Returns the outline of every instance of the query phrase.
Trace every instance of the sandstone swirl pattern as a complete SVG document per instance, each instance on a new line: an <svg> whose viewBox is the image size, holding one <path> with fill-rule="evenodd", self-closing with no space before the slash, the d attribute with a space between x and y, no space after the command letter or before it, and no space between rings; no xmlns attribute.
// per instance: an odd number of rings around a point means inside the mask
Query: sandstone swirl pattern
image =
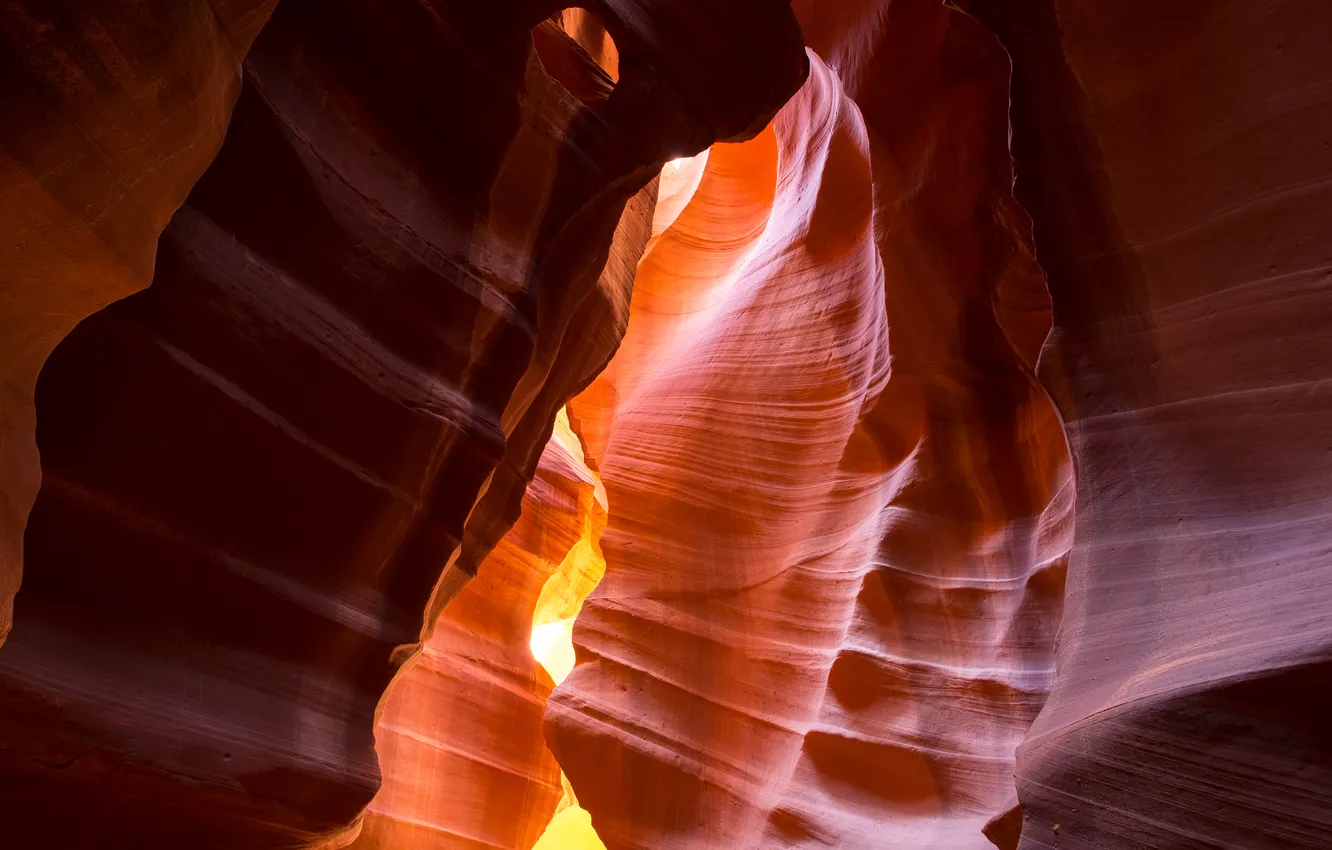
<svg viewBox="0 0 1332 850"><path fill-rule="evenodd" d="M25 848L467 850L871 848L1077 850L1325 848L1332 833L1332 741L1325 718L1332 668L1332 345L1332 255L1326 230L1332 189L1332 11L1318 0L599 0L561 11L559 0L0 0L0 844Z"/></svg>
<svg viewBox="0 0 1332 850"><path fill-rule="evenodd" d="M1059 619L1072 492L1062 435L1052 407L1030 373L1049 306L1011 201L1003 130L1002 89L982 75L954 87L958 120L978 101L990 109L967 126L989 157L941 139L942 116L887 137L871 131L836 73L814 56L810 81L762 135L747 144L713 146L705 163L685 163L663 181L658 229L639 267L627 336L607 370L570 407L607 492L606 577L588 600L574 633L581 664L552 697L546 735L609 848L988 846L981 825L1011 804L1013 752L1052 683L1051 644ZM933 229L988 218L1000 220L979 239L1007 238L1002 251L985 252L965 230L941 240ZM944 10L983 47L997 48L972 21Z"/></svg>
<svg viewBox="0 0 1332 850"><path fill-rule="evenodd" d="M41 367L56 345L85 316L150 284L159 234L218 151L240 88L239 64L278 0L105 0L93 4L64 0L6 0L0 4L0 222L0 480L0 644L10 632L13 596L20 585L23 530L40 482L33 394Z"/></svg>
<svg viewBox="0 0 1332 850"><path fill-rule="evenodd" d="M401 0L284 0L261 29L239 75L236 62L268 11L246 2L109 4L106 23L69 0L0 3L4 35L37 70L15 80L30 109L7 115L5 188L46 205L6 208L5 238L34 249L2 294L24 308L0 317L6 359L16 338L27 381L63 330L101 304L153 280L153 285L83 321L46 362L35 396L43 485L26 526L23 578L12 631L0 651L0 810L15 847L270 848L345 843L380 783L372 724L396 669L428 639L436 617L516 520L558 410L602 368L624 332L633 266L648 236L653 181L665 160L758 132L805 77L806 61L790 9L769 0L735 0L716 12L699 0L669 5L621 0L602 9L624 63L615 87L569 36L541 22L557 9L544 2L482 4ZM53 209L29 178L66 190L68 242L31 240L23 214ZM22 384L0 439L34 485L28 410ZM23 487L12 490L5 466L5 599L14 538L27 513ZM42 127L47 103L77 127L26 147L8 139ZM52 306L42 289L51 277L91 289ZM72 107L41 87L41 70L74 87ZM92 79L108 97L83 96L78 73L102 68ZM745 50L714 50L740 32L760 35ZM79 131L79 106L112 126ZM157 229L189 190L155 251ZM226 139L211 166L190 189L226 128ZM709 47L684 63L680 44Z"/></svg>
<svg viewBox="0 0 1332 850"><path fill-rule="evenodd" d="M384 785L369 808L355 850L485 847L531 848L546 829L563 794L559 769L540 732L545 705L554 683L532 655L534 621L559 629L559 622L577 615L577 605L601 576L598 542L606 519L605 494L584 462L581 447L561 414L527 493L519 520L483 564L478 575L445 610L419 657L399 677L376 722L376 738Z"/></svg>
<svg viewBox="0 0 1332 850"><path fill-rule="evenodd" d="M1013 144L1019 198L1033 216L1037 254L1049 277L1056 325L1040 373L1064 416L1078 471L1077 522L1056 688L1018 755L1018 787L1028 818L1022 837L1023 850L1162 847L1264 850L1327 847L1332 830L1332 740L1326 719L1332 659L1332 346L1332 261L1327 224L1332 195L1332 9L1309 0L1266 3L1043 0L1021 4L973 0L965 4L1000 37L1013 57Z"/></svg>

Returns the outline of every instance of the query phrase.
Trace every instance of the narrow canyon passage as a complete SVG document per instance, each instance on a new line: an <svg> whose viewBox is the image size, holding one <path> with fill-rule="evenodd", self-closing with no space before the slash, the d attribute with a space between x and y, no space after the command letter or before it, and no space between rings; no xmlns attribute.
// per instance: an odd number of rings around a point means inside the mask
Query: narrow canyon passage
<svg viewBox="0 0 1332 850"><path fill-rule="evenodd" d="M811 53L811 79L757 138L668 163L660 179L650 238L636 269L627 334L605 370L568 406L579 449L560 416L518 523L444 615L422 662L402 675L377 726L386 787L372 805L361 843L376 848L453 846L461 838L503 846L531 846L489 825L526 830L547 820L553 788L534 766L504 753L544 750L529 721L546 702L547 739L607 847L881 846L884 839L958 848L990 846L982 829L1013 805L1013 754L1050 688L1072 506L1068 459L1054 409L1030 372L1050 318L1043 282L1026 249L994 252L985 233L945 257L918 235L929 206L898 212L890 235L872 198L874 163L864 119L837 74ZM475 641L493 642L481 613L503 608L519 622L535 607L533 652L561 687L532 687L504 715L490 682L498 665ZM551 511L542 481L584 453L602 492L594 535L587 509ZM962 201L1012 210L1006 157L981 160L971 197L946 184L954 216ZM596 846L580 809L562 807L540 847ZM580 601L593 592L575 630L580 665L563 657L573 617L543 613L550 599ZM535 526L565 541L537 562L551 575L538 601L530 577ZM530 682L535 667L515 626L505 631L505 669ZM880 185L947 150L913 151L908 140L899 158L884 153ZM1002 140L1002 90L975 76L961 80L994 97L984 127ZM570 563L595 562L600 584L565 585ZM969 20L948 12L972 47L996 48ZM447 671L437 658L482 665L482 674ZM969 346L939 345L964 322ZM455 797L459 775L477 796Z"/></svg>
<svg viewBox="0 0 1332 850"><path fill-rule="evenodd" d="M1332 619L1332 238L1332 7L1317 0L593 0L565 8L560 0L0 0L0 848L168 850L1325 850L1332 834Z"/></svg>
<svg viewBox="0 0 1332 850"><path fill-rule="evenodd" d="M958 848L990 846L981 828L1012 805L1013 753L1051 687L1072 509L1070 470L1058 419L1031 372L1049 317L1043 281L1026 246L1009 234L982 232L944 252L920 234L942 216L1017 215L1007 188L1002 91L980 75L948 82L973 121L994 140L993 158L958 160L959 172L895 209L892 187L920 166L952 154L946 141L889 137L876 158L860 111L836 72L811 53L811 78L762 135L741 145L715 145L706 160L662 177L661 205L676 182L695 189L667 227L660 219L638 269L628 333L608 368L569 406L609 493L605 580L593 593L574 633L582 664L553 696L547 719L551 744L608 847L815 846L874 848L887 842ZM947 11L952 37L1001 61L997 45L970 21Z"/></svg>
<svg viewBox="0 0 1332 850"><path fill-rule="evenodd" d="M254 13L266 21L236 74L235 107L221 148L160 235L129 246L155 256L152 286L91 315L55 348L32 397L4 416L20 428L35 406L43 485L25 525L20 603L0 654L0 766L8 838L25 845L237 848L347 843L382 783L373 730L389 685L429 640L439 616L515 522L559 409L603 367L624 332L635 261L649 235L657 174L667 160L761 130L806 74L797 23L760 0L733 3L721 17L676 3L656 25L681 24L668 39L616 38L619 84L541 8L510 6L485 13L397 0L289 0ZM18 126L27 145L99 146L79 126L100 116L43 50L67 44L84 72L133 101L167 95L150 82L178 59L118 5L77 10L59 4L6 5L6 38L46 34L24 52L28 99L49 98L68 114ZM740 60L723 54L684 67L669 58L680 43L731 41L738 30L762 35ZM38 158L22 172L97 219L108 214ZM6 267L5 294L45 293L40 261ZM134 66L117 65L100 32L128 51L144 38ZM207 2L178 11L192 24L217 27ZM20 503L29 480L6 477L6 499ZM185 95L156 103L192 115L198 104ZM144 182L170 176L139 162ZM547 782L552 809L559 800L557 772ZM19 344L30 339L21 323L6 329ZM18 578L20 565L6 556L6 578ZM457 115L476 125L458 133Z"/></svg>
<svg viewBox="0 0 1332 850"><path fill-rule="evenodd" d="M421 654L399 674L377 717L375 735L384 784L368 808L355 848L539 847L543 850L598 850L597 843L569 843L592 829L542 737L542 715L553 686L564 679L574 663L570 629L585 597L605 571L599 543L607 515L605 490L585 462L582 449L561 411L524 500L519 521L490 554L479 573L443 612Z"/></svg>

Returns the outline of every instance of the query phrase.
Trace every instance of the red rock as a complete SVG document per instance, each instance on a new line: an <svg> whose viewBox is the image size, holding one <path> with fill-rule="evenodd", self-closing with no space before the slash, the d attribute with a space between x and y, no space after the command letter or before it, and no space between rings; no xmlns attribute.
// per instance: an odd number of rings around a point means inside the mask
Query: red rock
<svg viewBox="0 0 1332 850"><path fill-rule="evenodd" d="M1077 520L1054 692L1018 753L1018 790L1027 818L1021 848L1193 847L1324 848L1332 831L1332 741L1325 721L1332 643L1331 555L1332 391L1327 330L1332 317L1327 211L1332 198L1331 8L1321 3L1050 1L1020 4L971 0L972 11L1000 37L1013 59L1013 145L1019 198L1032 215L1038 256L1049 278L1056 324L1040 372L1064 418L1077 470Z"/></svg>
<svg viewBox="0 0 1332 850"><path fill-rule="evenodd" d="M1332 746L1322 718L1330 663L1328 350L1332 264L1325 232L1332 130L1330 16L1322 3L1114 0L838 0L598 0L581 10L543 1L283 0L230 0L93 4L0 0L0 642L0 846L571 850L644 848L1323 847L1332 828Z"/></svg>
<svg viewBox="0 0 1332 850"><path fill-rule="evenodd" d="M795 21L779 2L747 0L713 13L700 1L657 11L626 2L604 12L623 60L620 82L608 97L581 99L545 71L530 32L553 9L344 0L288 0L280 5L245 61L245 84L222 150L163 234L151 287L85 320L46 363L36 396L44 485L27 525L25 578L9 640L0 651L0 765L6 838L23 846L268 847L340 842L379 784L371 726L390 678L514 521L557 412L608 360L628 319L627 274L646 239L651 190L622 221L625 205L654 178L665 158L761 128L806 73ZM723 43L744 29L763 36L746 48L679 59L678 45ZM150 258L152 228L133 247ZM554 50L577 51L561 34Z"/></svg>
<svg viewBox="0 0 1332 850"><path fill-rule="evenodd" d="M545 704L554 683L534 658L531 647L534 621L554 574L575 568L579 543L599 537L605 521L604 494L585 465L576 439L566 427L558 430L544 450L536 477L528 489L519 521L491 553L477 575L445 610L420 656L402 672L385 701L376 725L377 746L384 785L369 807L360 837L352 846L358 850L377 848L532 847L551 819L562 794L559 769L540 732Z"/></svg>
<svg viewBox="0 0 1332 850"><path fill-rule="evenodd" d="M973 20L924 2L899 33L891 19L881 54L911 72L891 89L867 85L852 102L836 73L815 58L811 79L765 133L744 146L714 145L684 209L672 195L693 188L692 163L662 184L662 206L673 219L650 243L636 280L629 332L611 365L570 408L608 489L607 576L590 597L574 633L581 664L552 697L547 736L603 841L612 849L675 846L984 847L983 825L1012 798L1012 753L1042 703L1051 680L1050 654L1059 614L1071 497L1067 456L1054 409L1030 372L1050 309L1011 194L1001 50ZM911 52L923 18L936 36ZM936 134L937 126L956 126L957 142Z"/></svg>
<svg viewBox="0 0 1332 850"><path fill-rule="evenodd" d="M40 484L33 395L40 369L54 347L85 316L150 284L159 233L217 152L240 88L239 64L277 0L173 0L74 2L67 0L5 0L0 3L0 215L0 399L0 644L11 627L13 596L20 584L24 524Z"/></svg>
<svg viewBox="0 0 1332 850"><path fill-rule="evenodd" d="M984 835L991 843L1002 850L1017 850L1022 833L1023 815L1021 804L1014 798L1006 810L990 819L982 829Z"/></svg>

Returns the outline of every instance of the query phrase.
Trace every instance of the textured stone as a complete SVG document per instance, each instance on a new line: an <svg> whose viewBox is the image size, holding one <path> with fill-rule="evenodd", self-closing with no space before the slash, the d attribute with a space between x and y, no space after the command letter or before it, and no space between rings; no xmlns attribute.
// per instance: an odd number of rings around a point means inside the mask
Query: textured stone
<svg viewBox="0 0 1332 850"><path fill-rule="evenodd" d="M29 847L626 850L630 848L1318 848L1332 829L1332 742L1322 718L1332 653L1328 393L1332 260L1325 232L1332 160L1332 15L1314 0L955 0L597 0L569 10L547 0L230 0L127 3L0 2L0 642L0 845Z"/></svg>
<svg viewBox="0 0 1332 850"><path fill-rule="evenodd" d="M85 316L150 284L159 233L217 152L240 88L239 64L277 0L143 0L101 0L92 4L68 0L5 0L0 3L0 235L0 505L0 644L11 629L13 596L20 584L23 530L40 482L33 395L40 369L54 347Z"/></svg>
<svg viewBox="0 0 1332 850"><path fill-rule="evenodd" d="M705 162L684 162L663 178L659 222L636 281L629 332L612 363L570 407L608 492L607 576L590 598L574 632L581 664L552 697L547 736L607 847L987 847L982 828L1013 796L1013 752L1049 690L1072 506L1067 455L1054 408L1031 374L1050 311L1013 196L1006 138L1004 55L991 35L957 12L922 2L899 6L854 102L836 72L814 57L812 78L763 135L743 145L716 145Z"/></svg>
<svg viewBox="0 0 1332 850"><path fill-rule="evenodd" d="M9 640L0 651L0 767L7 838L24 846L283 847L346 842L378 785L372 722L397 665L410 659L443 610L513 523L558 411L610 358L627 321L630 270L647 236L651 189L625 219L625 205L653 180L666 158L760 129L807 72L796 23L782 3L750 0L713 13L700 1L658 9L629 1L602 10L623 61L617 86L536 4L424 4L403 0L285 0L254 43L225 145L162 236L151 287L85 320L50 357L36 390L43 485L26 530L26 571ZM764 36L743 50L678 59L678 44L725 40L746 27Z"/></svg>
<svg viewBox="0 0 1332 850"><path fill-rule="evenodd" d="M384 785L370 806L355 850L456 848L464 845L531 849L549 825L563 794L559 767L545 745L541 730L544 708L554 682L534 656L534 628L547 628L552 651L569 639L561 625L576 616L578 604L602 574L596 566L584 577L585 562L599 560L597 542L605 523L604 491L584 463L581 448L566 423L558 423L525 496L519 520L486 560L478 574L445 610L420 655L399 676L376 723L376 738ZM573 850L566 841L558 850Z"/></svg>
<svg viewBox="0 0 1332 850"><path fill-rule="evenodd" d="M1018 790L1026 816L1021 848L1309 848L1326 846L1332 826L1332 739L1324 718L1332 653L1332 496L1326 484L1332 474L1332 346L1332 255L1326 225L1332 167L1332 9L1312 0L1149 3L1142 0L1045 0L1020 4L972 0L966 4L1001 40L1013 58L1013 145L1019 198L1032 215L1038 257L1049 278L1055 325L1040 373L1064 417L1077 470L1077 518L1055 690L1018 754Z"/></svg>

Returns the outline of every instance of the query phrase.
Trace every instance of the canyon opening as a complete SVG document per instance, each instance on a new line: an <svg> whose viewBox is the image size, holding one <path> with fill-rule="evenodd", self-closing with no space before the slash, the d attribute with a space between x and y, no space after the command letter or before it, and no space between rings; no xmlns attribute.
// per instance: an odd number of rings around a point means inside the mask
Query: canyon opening
<svg viewBox="0 0 1332 850"><path fill-rule="evenodd" d="M1279 850L1332 847L1332 617L1332 182L1332 7L1314 0L725 0L511 0L0 0L0 848L176 850L986 850Z"/></svg>

